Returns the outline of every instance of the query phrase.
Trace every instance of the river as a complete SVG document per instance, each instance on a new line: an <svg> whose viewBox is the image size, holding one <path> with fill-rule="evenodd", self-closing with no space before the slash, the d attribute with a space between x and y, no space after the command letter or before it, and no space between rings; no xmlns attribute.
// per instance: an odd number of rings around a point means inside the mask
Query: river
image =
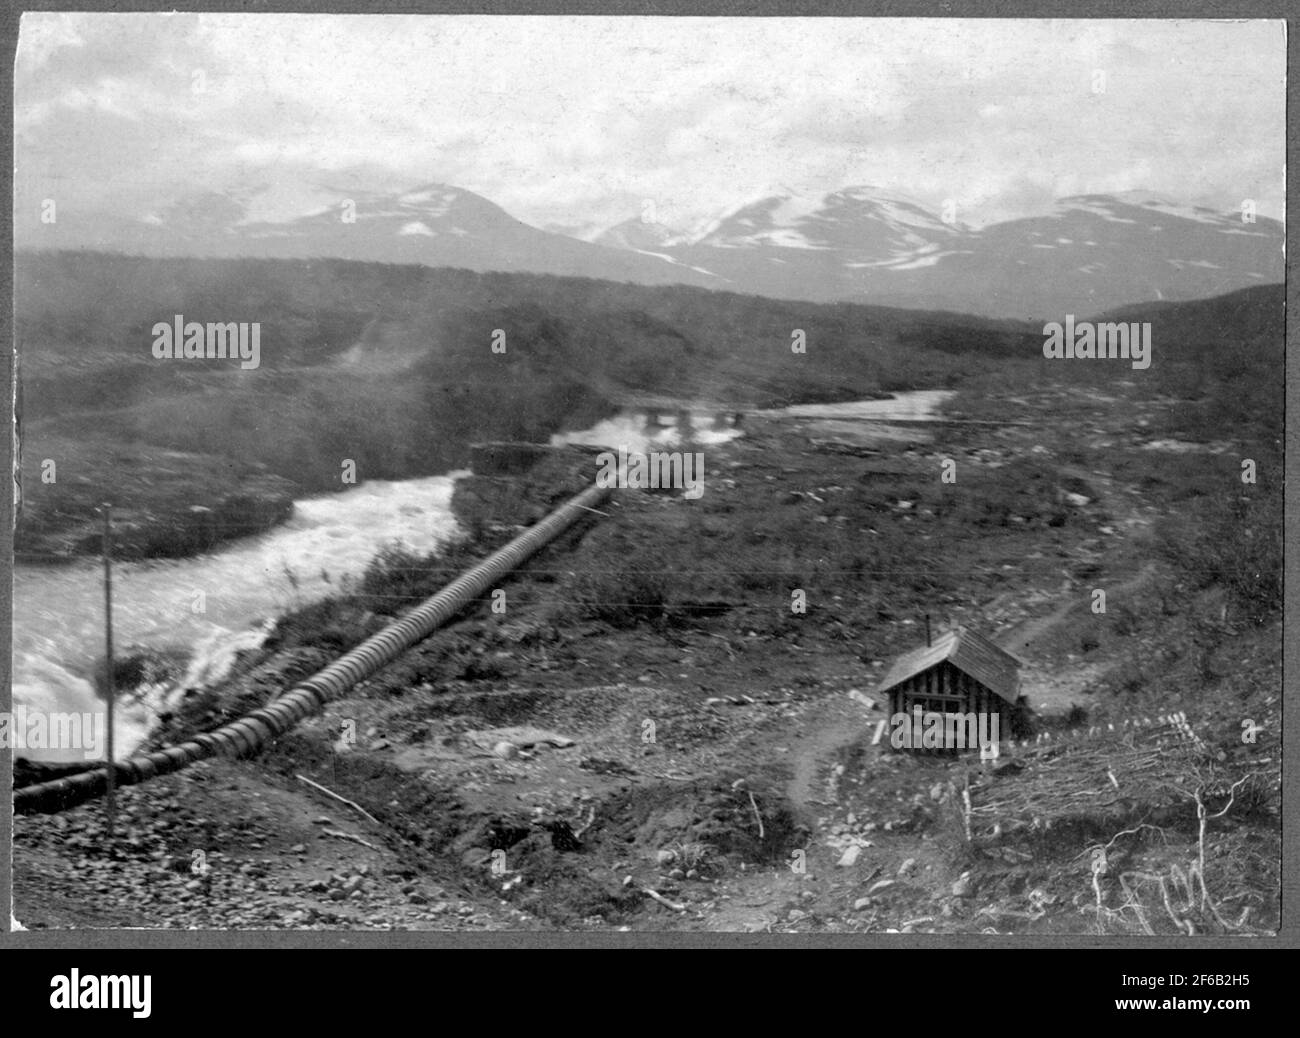
<svg viewBox="0 0 1300 1038"><path fill-rule="evenodd" d="M276 616L336 593L343 576L357 576L384 545L398 541L413 552L430 552L458 530L449 505L454 482L463 473L391 482L368 482L343 493L299 499L289 522L263 534L230 543L209 554L189 558L120 563L114 566L114 640L118 653L132 646L178 652L189 660L183 681L120 704L115 725L117 757L127 755L144 740L156 711L171 691L218 681L241 650L258 647ZM89 677L104 651L102 568L96 559L53 566L14 565L14 702L35 711L97 713L103 708ZM597 444L640 452L681 442L671 417L625 412L587 429L555 435L551 442ZM780 412L795 416L925 417L947 394L922 390L887 400L793 407ZM742 435L744 430L706 414L692 414L690 444L715 445ZM21 755L47 761L84 760L89 755L82 749L25 749Z"/></svg>
<svg viewBox="0 0 1300 1038"><path fill-rule="evenodd" d="M255 648L270 630L264 621L335 592L343 575L359 575L381 547L395 540L420 553L432 550L458 528L449 507L455 474L392 482L369 482L339 494L297 500L291 520L269 532L230 543L209 554L188 558L118 563L113 568L114 641L118 652L132 646L181 651L189 657L188 671L178 688L191 687L219 679L240 649ZM14 703L45 711L97 712L103 708L89 678L104 649L102 567L95 559L54 566L14 566ZM115 725L118 756L128 753L145 738L158 698L147 701L122 701ZM22 755L41 760L83 760L87 755L82 749L28 750Z"/></svg>

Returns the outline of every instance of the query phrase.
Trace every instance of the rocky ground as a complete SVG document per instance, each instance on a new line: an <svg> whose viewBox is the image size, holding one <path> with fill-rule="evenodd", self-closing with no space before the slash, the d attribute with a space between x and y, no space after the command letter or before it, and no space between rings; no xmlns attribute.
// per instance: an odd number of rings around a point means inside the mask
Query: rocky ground
<svg viewBox="0 0 1300 1038"><path fill-rule="evenodd" d="M214 761L121 793L116 837L108 839L98 802L56 816L15 819L15 914L27 928L107 926L481 930L560 929L868 932L1170 932L1263 932L1276 922L1280 849L1276 801L1279 636L1275 623L1218 648L1207 695L1115 691L1134 652L1152 657L1180 637L1191 606L1161 614L1150 528L1168 504L1148 485L1125 480L1093 445L1125 439L1137 450L1158 403L1098 409L1096 400L1059 388L1001 403L1024 426L917 429L902 439L810 420L754 423L745 438L708 450L708 490L698 503L634 490L615 493L605 518L548 550L508 585L505 616L477 607L250 762ZM1194 803L1120 803L1105 814L1062 806L1022 828L1013 810L969 829L987 791L1057 781L1077 743L1036 744L998 762L909 757L872 741L880 711L869 694L890 655L919 644L925 611L937 625L972 622L1027 659L1025 690L1044 734L1124 721L1135 714L1186 710L1200 742L1165 733L1169 753L1184 753L1215 811L1226 802L1223 778L1252 773L1222 820L1200 835ZM284 638L194 712L208 723L243 709L319 649ZM934 473L943 457L957 457L973 498L936 497ZM1004 499L998 470L1024 462L1042 467L1044 482ZM1089 590L1101 583L1111 592L1108 619L1089 612ZM890 548L856 565L850 546L876 540ZM789 608L796 578L813 604L803 615ZM1192 910L1198 874L1217 911ZM1162 879L1174 902L1167 919L1151 893ZM1242 747L1241 716L1260 724L1260 740ZM1230 663L1250 678L1240 689L1223 676ZM665 571L671 580L649 595L647 574ZM461 503L501 498L468 486ZM1213 590L1196 599L1212 612Z"/></svg>
<svg viewBox="0 0 1300 1038"><path fill-rule="evenodd" d="M113 504L113 551L118 558L183 557L205 552L226 541L259 533L283 522L292 515L295 484L266 470L266 466L233 464L213 456L138 446L128 448L50 437L28 446L28 485L23 488L20 521L15 532L15 553L24 562L59 561L82 555L98 555L102 545L102 521L99 510L105 502ZM31 451L49 456L32 465Z"/></svg>

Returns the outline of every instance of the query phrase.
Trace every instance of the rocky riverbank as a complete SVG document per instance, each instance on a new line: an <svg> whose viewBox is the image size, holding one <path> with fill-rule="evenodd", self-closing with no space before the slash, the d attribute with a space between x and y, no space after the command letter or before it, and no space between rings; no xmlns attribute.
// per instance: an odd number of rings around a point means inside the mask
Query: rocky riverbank
<svg viewBox="0 0 1300 1038"><path fill-rule="evenodd" d="M20 562L52 562L101 552L103 527L100 510L105 501L113 505L113 551L116 558L127 559L187 557L209 551L223 542L259 533L286 521L292 515L297 485L259 465L237 465L213 456L155 449L121 452L90 444L61 441L41 443L39 449L52 454L38 471L48 474L38 493L23 493L15 537L15 552Z"/></svg>

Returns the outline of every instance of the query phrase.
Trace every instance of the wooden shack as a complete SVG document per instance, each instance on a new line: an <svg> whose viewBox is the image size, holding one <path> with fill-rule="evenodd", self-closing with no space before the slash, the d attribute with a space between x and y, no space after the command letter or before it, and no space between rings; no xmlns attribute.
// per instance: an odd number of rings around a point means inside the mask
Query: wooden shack
<svg viewBox="0 0 1300 1038"><path fill-rule="evenodd" d="M876 696L888 700L890 717L900 723L920 715L941 714L956 728L955 716L968 719L975 714L987 732L995 722L1000 739L1008 739L1020 725L1019 686L1020 660L973 630L959 627L939 635L932 643L897 657L875 688ZM891 742L894 747L934 752L934 747L923 747L910 737ZM961 746L944 745L943 752L979 748L979 742L967 738Z"/></svg>

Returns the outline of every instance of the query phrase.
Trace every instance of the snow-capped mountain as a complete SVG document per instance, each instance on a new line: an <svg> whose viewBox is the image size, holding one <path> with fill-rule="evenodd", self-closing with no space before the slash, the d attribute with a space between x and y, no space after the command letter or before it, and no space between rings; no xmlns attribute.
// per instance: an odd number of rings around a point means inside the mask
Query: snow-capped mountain
<svg viewBox="0 0 1300 1038"><path fill-rule="evenodd" d="M958 223L947 224L915 201L867 187L848 189L814 200L788 194L768 196L745 205L719 219L689 242L693 245L717 248L774 247L815 250L842 249L876 253L883 258L913 252L931 244L948 244L964 230Z"/></svg>
<svg viewBox="0 0 1300 1038"><path fill-rule="evenodd" d="M841 190L816 199L780 194L749 202L715 220L703 232L658 245L655 250L687 265L715 273L742 291L794 299L836 300L956 310L997 317L1050 318L1066 313L1086 314L1133 302L1200 298L1283 279L1283 225L1262 217L1248 224L1240 212L1224 213L1135 192L1122 196L1087 195L1062 199L1050 212L975 229L937 214L915 201L871 186Z"/></svg>
<svg viewBox="0 0 1300 1038"><path fill-rule="evenodd" d="M20 248L101 248L148 255L226 256L301 258L318 257L455 267L484 271L520 271L656 284L680 283L718 287L721 281L664 255L659 257L582 241L526 225L478 194L444 184L430 184L400 193L317 191L314 209L289 219L274 221L253 219L253 200L244 194L205 192L188 195L135 219L97 213L60 214L57 224L19 223L15 230Z"/></svg>
<svg viewBox="0 0 1300 1038"><path fill-rule="evenodd" d="M61 210L57 224L15 221L19 247L102 248L153 255L320 257L566 275L649 284L677 283L790 299L845 301L960 311L995 317L1056 320L1145 301L1197 299L1283 279L1283 226L1262 216L1246 223L1240 212L1222 212L1141 193L1065 197L1047 212L973 229L896 192L870 186L848 188L815 198L784 189L734 206L690 229L672 228L636 216L586 240L526 225L478 194L438 183L402 192L346 192L316 185L300 193L306 211L271 220L257 191L197 193L164 203L137 218Z"/></svg>
<svg viewBox="0 0 1300 1038"><path fill-rule="evenodd" d="M961 300L982 293L987 301L985 312L1000 309L1007 314L1033 317L1095 312L1132 302L1204 298L1255 285L1283 281L1283 225L1266 217L1245 223L1240 212L1227 213L1171 203L1136 193L1125 197L1090 195L1062 199L1049 214L990 225L974 236L971 252L939 262L928 280L936 288Z"/></svg>

